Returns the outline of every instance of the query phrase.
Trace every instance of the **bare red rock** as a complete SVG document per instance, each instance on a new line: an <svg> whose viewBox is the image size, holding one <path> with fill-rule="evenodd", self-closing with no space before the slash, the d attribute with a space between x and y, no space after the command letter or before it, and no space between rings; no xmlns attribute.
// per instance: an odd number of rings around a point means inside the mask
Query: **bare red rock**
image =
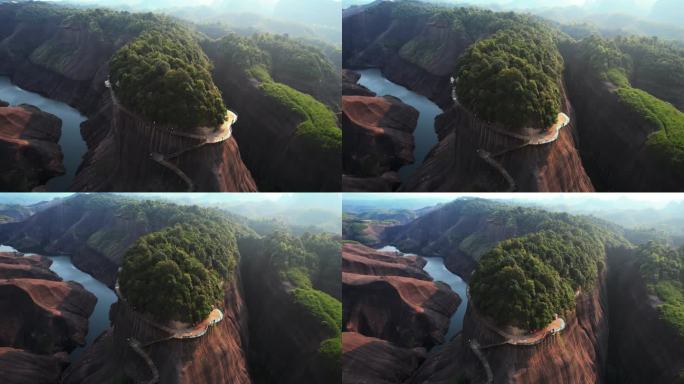
<svg viewBox="0 0 684 384"><path fill-rule="evenodd" d="M343 353L342 364L343 368L342 377L342 382L346 384L368 383L381 384L388 384L401 383L408 379L423 361L426 353L424 348L403 348L381 339L369 337L353 332L342 332Z"/></svg>
<svg viewBox="0 0 684 384"><path fill-rule="evenodd" d="M21 349L17 349L8 347L0 347L0 372L2 372L2 382L10 384L51 384L58 383L63 369L68 362L66 354L45 355L34 354Z"/></svg>
<svg viewBox="0 0 684 384"><path fill-rule="evenodd" d="M342 288L344 300L343 313L343 330L355 332L393 342L400 346L412 348L420 346L429 347L442 342L448 326L448 320L458 306L460 299L449 287L442 283L432 281L425 273L417 269L422 266L417 258L403 260L401 255L382 254L362 245L346 243L343 246L343 267ZM369 274L353 273L361 272Z"/></svg>
<svg viewBox="0 0 684 384"><path fill-rule="evenodd" d="M343 247L342 258L342 264L344 272L366 275L375 275L379 276L386 275L411 277L422 280L431 280L428 274L422 269L426 263L424 259L417 256L411 256L399 257L383 252L375 251L363 245L355 243L348 243Z"/></svg>
<svg viewBox="0 0 684 384"><path fill-rule="evenodd" d="M551 143L542 145L532 145L520 148L524 141L501 133L502 127L497 127L479 120L463 107L455 105L437 118L436 128L440 142L430 151L425 161L412 177L400 188L405 191L506 191L510 190L540 192L593 192L594 188L584 169L574 134L576 130L572 108L566 97L563 111L571 117L571 123L560 131L559 139ZM506 151L511 150L495 158L513 180L513 186L504 174L481 157L478 151L485 151L492 155Z"/></svg>
<svg viewBox="0 0 684 384"><path fill-rule="evenodd" d="M58 142L61 135L61 122L57 117L41 111L35 107L27 105L23 105L15 107L0 106L0 189L6 191L29 191L43 186L51 178L64 174L65 170L62 162L63 156Z"/></svg>
<svg viewBox="0 0 684 384"><path fill-rule="evenodd" d="M168 340L169 334L152 323L143 315L133 310L126 304L120 301L113 306L110 314L113 326L87 348L80 358L67 368L62 377L63 383L97 383L106 382L114 378L129 378L137 382L149 381L154 377L153 371L143 358L131 347L130 340L134 339L143 344L159 341L143 348L151 360L159 374L159 383L224 383L247 384L252 383L247 370L246 351L246 310L241 291L239 279L234 279L225 287L224 319L214 326L210 327L206 334L198 338L181 340L174 339Z"/></svg>

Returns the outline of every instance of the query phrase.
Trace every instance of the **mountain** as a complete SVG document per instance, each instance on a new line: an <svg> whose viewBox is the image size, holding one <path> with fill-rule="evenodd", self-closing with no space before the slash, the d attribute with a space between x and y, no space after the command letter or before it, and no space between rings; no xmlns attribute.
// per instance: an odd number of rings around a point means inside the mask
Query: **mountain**
<svg viewBox="0 0 684 384"><path fill-rule="evenodd" d="M345 296L345 326L353 327L343 334L343 370L345 383L367 380L390 383L398 377L406 383L495 382L547 382L566 383L589 382L639 382L647 377L659 383L676 382L683 366L680 350L684 347L679 317L675 315L681 306L681 251L653 241L636 247L624 238L622 228L597 219L518 206L515 202L501 203L484 199L462 198L406 220L394 223L377 219L355 220L373 211L369 208L351 213L345 211L345 220L375 228L375 239L353 238L375 248L390 244L409 254L374 250L351 240L356 231L344 231L346 242L343 249L343 271L356 279L343 278L343 287L351 293ZM408 329L399 340L388 330L401 330L401 324L412 317L403 314L401 303L395 304L393 291L370 286L374 280L367 275L382 275L384 284L413 279L429 281L434 269L423 269L425 258L442 258L448 269L469 281L467 308L457 311L463 322L463 329L448 341L422 349L406 343L423 339L424 329ZM426 289L404 289L400 297L409 302ZM364 283L369 285L366 291L359 290ZM362 313L364 321L354 321Z"/></svg>
<svg viewBox="0 0 684 384"><path fill-rule="evenodd" d="M613 36L621 31L605 32L606 38L597 37L589 25L568 25L558 27L574 36L570 38L553 24L533 15L410 1L393 2L383 1L345 10L343 18L343 67L348 70L378 68L384 78L428 98L444 112L435 119L434 128L438 140L416 171L401 184L399 191L552 191L563 192L612 191L678 191L681 146L678 138L682 124L681 76L684 60L678 45L655 37ZM351 144L345 156L363 158L374 151L363 147L358 141ZM377 187L379 174L367 179L368 187ZM353 188L360 189L364 182L355 180ZM355 120L372 119L369 112ZM670 138L663 135L666 131L674 132ZM601 59L594 55L603 51Z"/></svg>
<svg viewBox="0 0 684 384"><path fill-rule="evenodd" d="M74 9L41 2L2 3L0 10L3 26L0 32L0 70L9 75L13 83L23 88L72 105L89 118L82 126L81 134L88 148L70 189L82 191L172 191L339 190L332 181L323 176L302 180L293 176L293 169L302 170L310 162L328 156L321 172L325 174L339 174L329 148L307 138L340 133L332 111L338 100L332 97L336 88L336 66L320 49L284 36L264 35L259 39L262 59L278 86L254 89L251 76L227 64L232 58L209 56L203 50L213 43L184 22L157 14L141 14L99 9ZM281 146L296 165L273 153L263 153L264 138L289 143ZM303 107L289 108L294 93L306 107L316 108L316 125L308 125ZM271 163L292 168L284 173L290 178L278 179L283 169L271 169ZM223 37L236 45L242 43L238 35ZM239 84L226 86L226 77ZM279 97L277 92L287 92L289 97ZM260 116L264 110L270 111L272 116ZM331 105L324 106L316 97ZM186 60L173 60L174 55ZM270 137L263 130L271 130Z"/></svg>
<svg viewBox="0 0 684 384"><path fill-rule="evenodd" d="M88 316L95 299L77 283L65 282L48 269L51 261L40 256L0 255L0 284L4 291L2 305L21 306L21 311L4 311L0 318L4 330L0 335L0 365L13 375L12 382L59 378L66 383L157 380L162 382L255 383L339 382L340 336L341 320L340 235L326 233L295 235L278 230L262 236L232 216L214 208L204 208L105 194L76 194L21 221L0 224L0 241L25 251L69 255L73 264L114 289L118 299L110 308L100 309L98 315L109 320L105 329L80 355L69 358L61 352L83 344ZM42 366L42 373L32 372Z"/></svg>

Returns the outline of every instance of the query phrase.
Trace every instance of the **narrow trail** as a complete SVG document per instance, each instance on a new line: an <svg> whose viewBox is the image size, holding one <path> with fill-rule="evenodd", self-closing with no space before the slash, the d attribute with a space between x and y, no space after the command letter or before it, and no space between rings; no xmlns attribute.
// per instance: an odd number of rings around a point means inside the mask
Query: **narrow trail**
<svg viewBox="0 0 684 384"><path fill-rule="evenodd" d="M150 384L155 384L159 382L159 372L156 366L148 354L144 351L142 346L139 341L131 337L128 341L129 345L145 362L149 368L152 373L152 378L145 383Z"/></svg>
<svg viewBox="0 0 684 384"><path fill-rule="evenodd" d="M167 129L155 124L152 126L173 136L182 137L192 139L201 140L198 144L177 151L171 154L166 155L154 152L150 154L150 159L173 172L187 184L187 192L195 192L195 185L191 178L177 166L169 161L189 152L203 147L207 145L219 143L227 140L232 137L232 126L238 121L238 115L227 109L226 118L221 126L217 128L207 127L198 127L194 129L201 133L189 133L175 130L172 128ZM137 115L121 105L113 91L110 81L106 80L105 85L109 90L112 101L116 108L120 109L133 116Z"/></svg>
<svg viewBox="0 0 684 384"><path fill-rule="evenodd" d="M484 367L487 379L485 383L488 384L493 384L493 373L490 365L488 361L484 355L481 351L481 348L476 340L472 340L469 344L472 351L478 358Z"/></svg>
<svg viewBox="0 0 684 384"><path fill-rule="evenodd" d="M159 374L158 369L149 355L144 348L161 343L174 340L181 340L196 339L205 335L211 327L221 322L225 318L223 313L219 308L214 308L210 314L201 322L190 328L175 329L165 326L145 317L140 316L145 322L158 329L169 334L169 336L156 339L145 342L142 342L132 337L127 340L129 345L145 362L148 366L152 374L152 379L146 383L151 384L155 384L159 382ZM121 293L118 278L115 283L115 292L120 301L128 306L128 303ZM134 311L131 307L130 310Z"/></svg>
<svg viewBox="0 0 684 384"><path fill-rule="evenodd" d="M570 118L563 112L559 113L555 124L546 130L534 135L522 135L518 134L494 127L488 128L500 134L520 140L525 141L520 145L502 150L494 154L492 154L483 149L477 149L476 152L482 159L498 171L505 179L509 186L506 192L513 192L517 190L517 186L514 179L501 163L495 159L509 153L520 150L529 146L543 145L555 142L559 138L561 129L569 124Z"/></svg>

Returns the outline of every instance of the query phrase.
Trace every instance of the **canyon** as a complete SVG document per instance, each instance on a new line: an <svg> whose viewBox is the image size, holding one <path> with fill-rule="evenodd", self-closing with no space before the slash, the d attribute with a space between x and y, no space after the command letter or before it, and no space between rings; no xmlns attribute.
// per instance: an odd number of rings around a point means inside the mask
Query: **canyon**
<svg viewBox="0 0 684 384"><path fill-rule="evenodd" d="M339 154L321 151L296 133L302 118L286 106L266 96L253 83L254 79L226 64L224 58L212 56L211 60L217 60L213 74L226 102L239 116L228 139L217 142L204 142L201 138L175 135L176 127L163 126L123 107L106 85L109 75L109 62L113 55L137 37L137 27L109 30L109 24L126 21L124 16L89 10L75 16L55 5L37 2L33 3L3 3L0 7L0 74L9 77L13 85L74 107L88 119L80 125L81 146L87 146L84 155L69 146L62 149L69 152L67 170L71 172L72 153L76 158L72 177L64 184L48 185L47 189L65 191L215 191L252 192L259 190L285 191L339 190ZM334 104L330 95L336 93L334 84L321 87L321 82L297 78L288 73L276 72L274 76ZM44 175L37 178L48 179L59 170L56 162L36 169ZM25 185L17 183L13 189L26 190L41 186L42 179ZM281 152L263 151L264 147L281 148ZM207 55L213 53L206 43ZM165 161L156 161L161 156Z"/></svg>
<svg viewBox="0 0 684 384"><path fill-rule="evenodd" d="M63 281L60 277L49 269L52 261L47 258L35 255L27 256L13 252L1 252L0 257L0 296L9 300L2 300L2 309L0 343L0 366L5 375L4 379L14 383L51 383L58 382L62 370L68 363L68 353L78 346L85 345L85 338L88 328L88 317L95 307L96 297L77 283Z"/></svg>
<svg viewBox="0 0 684 384"><path fill-rule="evenodd" d="M412 134L415 130L419 112L395 98L390 96L378 97L372 92L357 83L359 75L350 71L345 71L345 76L350 81L344 81L343 87L346 94L342 98L343 155L344 177L345 191L351 191L354 184L363 185L375 179L384 183L377 191L390 191L396 189L395 180L400 176L396 173L401 167L414 162L414 139Z"/></svg>
<svg viewBox="0 0 684 384"><path fill-rule="evenodd" d="M0 165L0 189L6 191L45 190L47 181L66 172L62 162L63 155L58 143L61 132L61 120L30 105L10 106L0 101Z"/></svg>
<svg viewBox="0 0 684 384"><path fill-rule="evenodd" d="M212 214L195 207L131 200L121 196L76 195L54 203L38 206L32 216L0 225L0 243L9 244L24 252L38 252L70 259L74 266L87 272L118 293L110 303L96 308L98 318L92 317L96 298L78 283L61 281L60 276L48 269L52 261L46 257L17 253L0 253L0 286L4 314L0 318L4 331L0 336L0 365L10 373L9 383L43 382L90 383L127 381L177 383L193 383L198 380L209 383L316 382L334 383L340 379L339 365L332 363L320 352L325 340L335 340L335 334L318 320L314 311L301 304L298 293L271 262L264 239L244 224L226 222L236 234L240 255L234 270L222 285L221 316L212 320L201 332L170 332L180 327L177 322L161 320L135 309L120 291L118 281L127 252L139 238L195 217ZM88 317L101 328L90 327Z"/></svg>
<svg viewBox="0 0 684 384"><path fill-rule="evenodd" d="M674 167L664 166L654 151L647 147L660 124L644 116L643 112L619 99L616 85L593 74L585 55L561 37L557 47L562 57L563 72L556 81L560 92L560 111L570 118L569 124L561 130L558 139L541 145L531 145L520 138L528 134L529 129L517 129L479 117L461 104L456 96L455 85L458 81L455 71L464 54L476 43L498 31L506 24L501 18L512 18L511 23L530 22L512 14L412 2L377 1L367 5L349 8L343 12L343 67L350 71L379 70L383 78L428 98L443 111L432 124L439 141L430 150L425 159L416 158L418 166L409 177L394 182L389 188L377 181L379 174L367 180L368 191L381 186L385 191L428 192L469 191L592 192L596 190L643 191L680 191L680 176ZM679 106L678 83L658 84L655 76L643 75L648 67L635 57L635 73L630 78L631 82ZM360 137L350 136L348 148L364 148ZM363 180L354 179L355 184L344 189L363 190ZM395 149L394 156L400 156L404 148ZM344 87L359 87L348 80ZM363 149L356 157L372 152ZM398 172L410 169L402 164Z"/></svg>
<svg viewBox="0 0 684 384"><path fill-rule="evenodd" d="M515 327L502 327L475 307L469 292L467 303L455 302L464 312L462 329L449 337L435 310L446 308L439 293L440 282L434 282L422 269L425 265L425 257L443 258L447 268L468 281L484 254L502 241L538 231L544 224L546 213L529 209L475 199L462 198L418 213L417 217L398 223L374 226L374 236L367 239L356 237L361 243L349 240L343 246L344 331L343 336L343 382L414 383L450 384L455 382L514 383L550 382L557 383L637 383L648 379L660 383L678 382L684 364L681 360L682 338L660 317L657 299L648 290L634 259L634 246L622 239L618 227L609 227L616 233L606 235L604 267L600 267L596 283L592 288L575 292L574 309L563 315L563 327L543 337L531 345L512 345L505 335L515 334ZM417 326L407 308L418 311L428 318ZM571 217L550 213L548 219L577 224ZM585 227L606 225L598 222L581 224ZM355 233L346 225L345 239ZM428 301L420 301L425 292L430 292ZM380 244L396 245L377 250ZM375 225L374 220L366 220L367 227ZM412 254L396 252L397 248Z"/></svg>

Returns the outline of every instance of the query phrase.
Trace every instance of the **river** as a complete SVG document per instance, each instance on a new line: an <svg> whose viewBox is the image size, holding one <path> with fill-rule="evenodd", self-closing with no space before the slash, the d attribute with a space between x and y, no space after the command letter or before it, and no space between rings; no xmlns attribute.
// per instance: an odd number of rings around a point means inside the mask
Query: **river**
<svg viewBox="0 0 684 384"><path fill-rule="evenodd" d="M73 361L104 331L110 326L109 315L110 306L117 301L117 297L114 291L88 274L75 267L68 256L48 256L53 262L50 269L61 277L64 281L74 281L80 283L88 291L94 294L97 298L97 302L93 312L89 318L88 325L88 332L86 336L86 346L77 348L71 352L71 357ZM0 245L0 252L17 252L17 250L8 246Z"/></svg>
<svg viewBox="0 0 684 384"><path fill-rule="evenodd" d="M21 104L29 104L37 107L43 111L53 114L62 120L62 134L59 141L64 157L65 175L51 179L47 184L47 188L51 191L58 192L68 191L72 183L83 156L86 152L87 146L80 133L80 124L87 119L75 109L64 103L47 98L35 93L24 90L14 85L7 76L0 76L0 99L9 103L13 106Z"/></svg>
<svg viewBox="0 0 684 384"><path fill-rule="evenodd" d="M434 128L435 122L435 118L444 112L437 105L425 97L409 90L384 78L379 69L357 70L361 77L358 83L368 88L379 96L390 95L399 98L405 103L417 109L420 113L416 129L414 133L415 143L415 147L414 154L415 160L414 164L407 165L401 168L399 172L401 178L404 182L413 174L422 163L429 152L438 142L438 139Z"/></svg>
<svg viewBox="0 0 684 384"><path fill-rule="evenodd" d="M457 275L452 273L445 267L443 259L439 257L422 257L428 262L423 269L436 281L440 281L445 283L450 286L452 290L458 294L462 301L457 310L452 316L450 320L449 328L444 340L449 340L455 335L462 330L463 325L463 321L467 307L468 300L467 293L468 286L466 282ZM413 254L405 254L395 247L388 244L377 251L397 253L398 252L404 256Z"/></svg>

